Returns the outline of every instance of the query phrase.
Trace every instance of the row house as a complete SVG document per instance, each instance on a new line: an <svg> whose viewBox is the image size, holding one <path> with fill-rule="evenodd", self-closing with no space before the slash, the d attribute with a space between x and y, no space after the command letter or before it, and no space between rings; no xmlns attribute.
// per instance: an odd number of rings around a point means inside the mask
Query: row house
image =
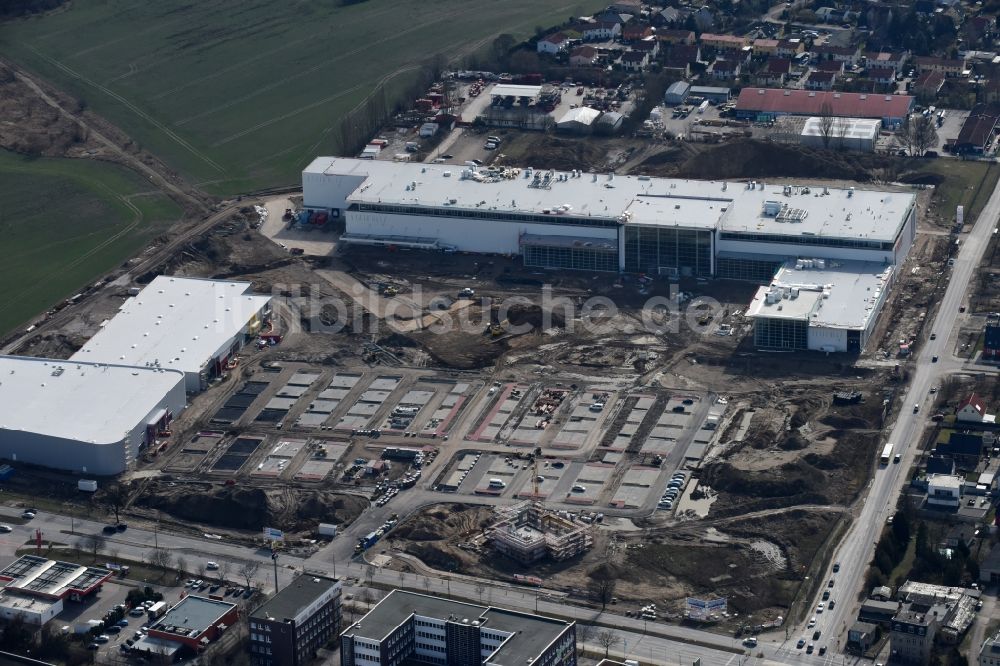
<svg viewBox="0 0 1000 666"><path fill-rule="evenodd" d="M658 30L655 37L661 44L668 45L673 45L677 44L686 45L691 45L695 43L696 39L696 35L692 30L676 29L665 29Z"/></svg>
<svg viewBox="0 0 1000 666"><path fill-rule="evenodd" d="M959 76L966 68L966 62L962 59L951 59L928 56L915 56L913 60L917 70L921 72L933 71L943 74L947 77Z"/></svg>
<svg viewBox="0 0 1000 666"><path fill-rule="evenodd" d="M654 33L652 27L646 24L637 24L627 24L622 30L621 35L621 39L626 42L631 42L643 40L652 37Z"/></svg>
<svg viewBox="0 0 1000 666"><path fill-rule="evenodd" d="M619 61L621 68L626 71L633 72L640 72L649 64L649 54L641 51L633 51L624 52Z"/></svg>
<svg viewBox="0 0 1000 666"><path fill-rule="evenodd" d="M757 75L756 79L758 85L765 87L783 87L790 75L792 66L790 59L784 58L770 58L764 67Z"/></svg>
<svg viewBox="0 0 1000 666"><path fill-rule="evenodd" d="M739 52L748 46L748 39L740 36L708 33L701 34L701 46L714 48L717 52L730 53Z"/></svg>
<svg viewBox="0 0 1000 666"><path fill-rule="evenodd" d="M597 63L599 54L597 49L592 46L587 45L583 45L572 49L570 53L569 62L572 67L591 67Z"/></svg>
<svg viewBox="0 0 1000 666"><path fill-rule="evenodd" d="M887 67L894 69L897 73L900 72L907 59L907 54L904 50L897 52L865 52L864 55L868 67L878 67L882 68Z"/></svg>
<svg viewBox="0 0 1000 666"><path fill-rule="evenodd" d="M813 52L821 59L838 61L850 65L856 65L859 58L858 47L844 47L829 45L819 45L813 47Z"/></svg>
<svg viewBox="0 0 1000 666"><path fill-rule="evenodd" d="M779 40L775 39L760 39L754 39L752 43L752 51L754 56L761 57L765 57L769 58L778 56L778 50Z"/></svg>
<svg viewBox="0 0 1000 666"><path fill-rule="evenodd" d="M617 39L621 35L622 26L620 23L609 21L599 21L594 23L588 24L582 29L581 34L584 40L591 41L605 41Z"/></svg>
<svg viewBox="0 0 1000 666"><path fill-rule="evenodd" d="M805 51L805 44L803 40L799 39L789 39L788 38L779 40L776 51L776 56L784 58L792 58Z"/></svg>
<svg viewBox="0 0 1000 666"><path fill-rule="evenodd" d="M884 85L895 85L895 78L897 73L895 69L888 67L869 67L867 71L867 78L877 84Z"/></svg>
<svg viewBox="0 0 1000 666"><path fill-rule="evenodd" d="M712 76L717 79L724 80L733 79L739 76L741 72L741 64L739 60L735 59L717 58L712 67Z"/></svg>
<svg viewBox="0 0 1000 666"><path fill-rule="evenodd" d="M569 48L570 40L568 36L561 32L557 32L540 38L537 44L537 53L557 54Z"/></svg>
<svg viewBox="0 0 1000 666"><path fill-rule="evenodd" d="M831 90L836 79L836 74L832 72L814 71L809 74L804 86L806 90L815 91L827 91Z"/></svg>

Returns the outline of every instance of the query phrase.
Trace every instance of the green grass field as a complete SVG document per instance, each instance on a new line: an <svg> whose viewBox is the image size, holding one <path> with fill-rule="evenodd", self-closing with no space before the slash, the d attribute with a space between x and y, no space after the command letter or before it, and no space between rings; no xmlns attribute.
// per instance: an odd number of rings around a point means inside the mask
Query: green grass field
<svg viewBox="0 0 1000 666"><path fill-rule="evenodd" d="M89 106L123 128L132 138L212 193L227 194L298 182L301 170L315 155L334 150L338 118L361 102L380 80L405 77L435 53L450 57L479 46L486 47L499 32L526 38L539 26L550 26L606 5L605 0L371 0L343 7L338 0L231 0L128 2L121 0L74 0L64 12L6 24L0 35L0 52L86 101Z"/></svg>
<svg viewBox="0 0 1000 666"><path fill-rule="evenodd" d="M991 163L975 161L966 161L950 159L929 160L922 167L923 171L939 174L946 179L937 188L935 195L938 200L938 212L947 220L953 221L957 205L963 205L966 222L973 223L993 192L1000 174L1000 169Z"/></svg>
<svg viewBox="0 0 1000 666"><path fill-rule="evenodd" d="M117 165L89 160L53 159L30 159L0 150L0 235L3 239L3 260L0 264L0 283L5 287L0 293L0 337L23 324L42 310L69 296L136 252L153 237L182 215L180 208L133 172Z"/></svg>

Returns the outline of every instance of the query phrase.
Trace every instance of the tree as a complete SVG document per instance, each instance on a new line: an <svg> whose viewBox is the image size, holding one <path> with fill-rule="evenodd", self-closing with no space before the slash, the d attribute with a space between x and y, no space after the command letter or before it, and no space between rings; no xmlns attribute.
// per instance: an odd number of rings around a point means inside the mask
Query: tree
<svg viewBox="0 0 1000 666"><path fill-rule="evenodd" d="M359 594L359 598L362 602L366 604L366 611L370 609L374 600L375 596L373 592L370 588L363 588Z"/></svg>
<svg viewBox="0 0 1000 666"><path fill-rule="evenodd" d="M591 640L594 636L596 629L593 625L581 624L576 624L576 635L578 647L578 652L582 651L586 647L586 643Z"/></svg>
<svg viewBox="0 0 1000 666"><path fill-rule="evenodd" d="M227 583L231 568L230 562L227 560L222 560L220 563L220 567L218 573L220 579L223 583Z"/></svg>
<svg viewBox="0 0 1000 666"><path fill-rule="evenodd" d="M932 115L914 114L905 117L897 132L898 140L904 147L909 155L916 157L923 156L926 151L937 144L938 138L934 120Z"/></svg>
<svg viewBox="0 0 1000 666"><path fill-rule="evenodd" d="M188 563L186 559L180 556L176 557L176 568L178 571L178 575L179 575L188 571Z"/></svg>
<svg viewBox="0 0 1000 666"><path fill-rule="evenodd" d="M833 113L832 105L828 101L824 101L820 110L820 126L819 128L824 149L829 149L831 141L833 137L836 122L836 118Z"/></svg>
<svg viewBox="0 0 1000 666"><path fill-rule="evenodd" d="M617 645L621 640L617 633L610 629L605 629L597 634L597 643L605 649L605 658L608 658L610 650L613 646Z"/></svg>
<svg viewBox="0 0 1000 666"><path fill-rule="evenodd" d="M613 572L607 564L596 568L590 574L590 580L588 588L593 599L601 604L601 610L604 611L613 598L616 587L616 578Z"/></svg>
<svg viewBox="0 0 1000 666"><path fill-rule="evenodd" d="M130 498L130 494L128 486L120 483L115 483L106 489L102 499L109 512L114 514L116 523L120 523L120 514L127 506Z"/></svg>
<svg viewBox="0 0 1000 666"><path fill-rule="evenodd" d="M251 588L253 581L259 570L260 566L260 562L255 560L244 560L240 565L237 571L237 574L244 579L247 588Z"/></svg>
<svg viewBox="0 0 1000 666"><path fill-rule="evenodd" d="M478 581L475 585L475 589L478 595L479 601L482 605L482 599L483 593L486 589L486 585L482 581Z"/></svg>
<svg viewBox="0 0 1000 666"><path fill-rule="evenodd" d="M148 560L151 565L160 569L165 570L169 568L173 560L173 556L170 551L164 548L154 548L149 553Z"/></svg>
<svg viewBox="0 0 1000 666"><path fill-rule="evenodd" d="M90 552L94 560L96 561L98 552L106 545L106 538L100 534L92 534L90 535L84 535L77 543L79 549Z"/></svg>

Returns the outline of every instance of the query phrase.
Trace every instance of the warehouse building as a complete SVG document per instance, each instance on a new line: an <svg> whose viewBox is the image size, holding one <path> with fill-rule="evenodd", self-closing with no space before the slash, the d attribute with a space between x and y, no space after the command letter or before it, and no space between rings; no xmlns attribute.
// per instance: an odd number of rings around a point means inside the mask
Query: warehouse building
<svg viewBox="0 0 1000 666"><path fill-rule="evenodd" d="M817 149L842 150L861 152L875 152L881 128L881 121L872 119L827 117L782 116L775 119L768 132L768 140L786 143L794 143Z"/></svg>
<svg viewBox="0 0 1000 666"><path fill-rule="evenodd" d="M819 116L826 115L849 118L877 119L887 128L897 127L912 110L915 98L908 95L892 95L771 88L743 88L737 100L735 110L737 118L746 119L758 122L768 122L784 115Z"/></svg>
<svg viewBox="0 0 1000 666"><path fill-rule="evenodd" d="M782 262L802 257L883 262L894 265L905 259L915 232L915 197L912 193L814 187L770 186L762 182L716 182L510 168L493 169L384 162L326 157L316 159L303 173L304 204L308 208L326 210L345 217L344 243L521 256L526 266L637 273L670 276L712 276L768 282Z"/></svg>
<svg viewBox="0 0 1000 666"><path fill-rule="evenodd" d="M132 649L132 655L160 656L176 661L183 657L201 653L239 620L239 609L235 603L193 595L189 595L184 597L167 611L165 615L153 624L149 625L147 635L136 641Z"/></svg>
<svg viewBox="0 0 1000 666"><path fill-rule="evenodd" d="M338 579L303 573L249 615L250 651L250 662L255 666L298 666L308 663L315 657L317 650L336 638L339 632L341 617L341 583Z"/></svg>
<svg viewBox="0 0 1000 666"><path fill-rule="evenodd" d="M583 106L568 110L562 117L556 121L556 129L563 132L585 135L591 133L595 122L602 113L598 110Z"/></svg>
<svg viewBox="0 0 1000 666"><path fill-rule="evenodd" d="M395 589L366 615L341 634L341 666L398 666L404 663L421 663L439 666L525 666L576 666L575 623L531 614L448 600Z"/></svg>
<svg viewBox="0 0 1000 666"><path fill-rule="evenodd" d="M892 285L894 268L881 263L846 262L818 259L799 259L782 267L768 286L759 288L747 311L747 317L754 322L755 345L761 349L788 351L795 350L813 350L827 352L860 352L867 342Z"/></svg>
<svg viewBox="0 0 1000 666"><path fill-rule="evenodd" d="M121 473L186 406L185 375L178 369L11 356L0 356L0 404L5 405L0 417L0 458L95 475L111 475Z"/></svg>
<svg viewBox="0 0 1000 666"><path fill-rule="evenodd" d="M113 318L73 356L70 360L147 367L178 369L185 373L187 392L196 392L205 388L211 380L225 372L234 356L252 336L260 332L270 315L270 297L250 293L252 283L167 276L158 276L138 294L127 299Z"/></svg>

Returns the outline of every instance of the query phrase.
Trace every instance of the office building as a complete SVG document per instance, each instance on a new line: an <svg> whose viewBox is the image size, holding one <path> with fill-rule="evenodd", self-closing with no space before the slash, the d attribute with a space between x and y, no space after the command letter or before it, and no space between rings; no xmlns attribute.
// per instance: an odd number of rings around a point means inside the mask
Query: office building
<svg viewBox="0 0 1000 666"><path fill-rule="evenodd" d="M238 621L239 611L236 604L189 594L171 608L158 620L149 626L147 635L133 645L133 654L159 655L173 659L197 653L204 649Z"/></svg>
<svg viewBox="0 0 1000 666"><path fill-rule="evenodd" d="M345 630L341 636L341 666L398 666L404 663L426 664L430 666L576 666L575 623L492 607L447 600L420 594L394 590L366 615Z"/></svg>
<svg viewBox="0 0 1000 666"><path fill-rule="evenodd" d="M341 617L341 582L336 579L303 573L249 615L250 659L253 666L298 666L308 663L316 654L317 650L336 638L339 633Z"/></svg>

